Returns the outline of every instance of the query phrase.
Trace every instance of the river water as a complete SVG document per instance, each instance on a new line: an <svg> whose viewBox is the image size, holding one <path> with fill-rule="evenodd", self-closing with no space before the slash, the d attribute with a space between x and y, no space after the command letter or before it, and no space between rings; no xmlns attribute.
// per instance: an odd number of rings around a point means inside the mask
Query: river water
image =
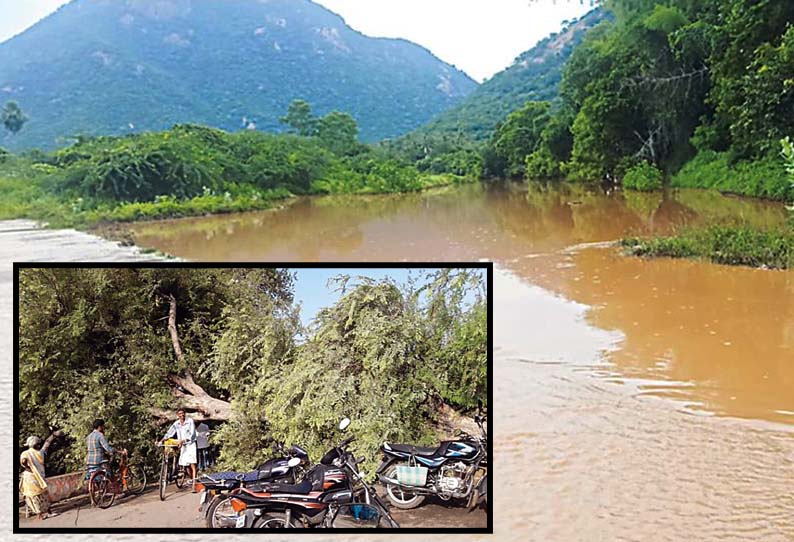
<svg viewBox="0 0 794 542"><path fill-rule="evenodd" d="M719 266L704 262L626 257L610 242L628 235L670 232L689 225L739 220L769 227L783 222L786 211L779 205L695 191L655 194L606 193L579 187L531 188L469 186L412 195L359 198L305 198L280 211L140 224L130 228L137 244L196 261L463 261L492 260L496 263L494 317L495 528L500 540L751 540L794 541L794 273Z"/></svg>

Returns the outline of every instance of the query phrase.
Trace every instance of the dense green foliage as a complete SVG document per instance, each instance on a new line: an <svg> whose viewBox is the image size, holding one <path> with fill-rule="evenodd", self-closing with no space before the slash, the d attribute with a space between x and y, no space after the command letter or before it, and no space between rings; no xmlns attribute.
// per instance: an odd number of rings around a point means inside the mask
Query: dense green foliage
<svg viewBox="0 0 794 542"><path fill-rule="evenodd" d="M36 152L21 156L5 155L0 163L0 218L26 217L47 220L53 225L76 225L106 220L123 221L265 209L276 199L285 198L291 194L336 193L348 194L406 192L477 179L480 170L463 151L443 156L443 160L419 164L421 172L410 159L396 158L396 153L357 142L357 125L349 115L337 111L316 119L306 102L295 102L284 119L295 131L309 135L267 134L250 130L234 133L193 125L180 125L162 133L146 133L121 137L78 138L73 145L51 153Z"/></svg>
<svg viewBox="0 0 794 542"><path fill-rule="evenodd" d="M710 228L689 230L674 236L649 239L625 239L623 244L632 254L644 256L661 256L691 258L702 258L719 264L742 265L775 269L794 269L794 229L763 230L746 226L715 226Z"/></svg>
<svg viewBox="0 0 794 542"><path fill-rule="evenodd" d="M791 2L742 0L692 2L688 0L608 0L603 7L614 15L614 21L605 21L588 33L582 44L575 49L564 70L559 100L542 135L540 146L526 156L526 173L530 177L551 178L563 176L580 181L622 180L639 162L649 162L673 178L673 186L713 188L746 195L786 200L794 196L777 160L780 139L794 132L794 6ZM510 150L523 154L520 143Z"/></svg>
<svg viewBox="0 0 794 542"><path fill-rule="evenodd" d="M527 157L535 152L541 144L542 131L549 122L549 116L550 102L527 102L524 107L512 113L502 122L498 124L489 144L485 155L487 159L484 165L486 175L497 177L523 177L527 166Z"/></svg>
<svg viewBox="0 0 794 542"><path fill-rule="evenodd" d="M627 189L641 191L652 191L662 189L662 173L658 168L646 161L643 161L627 170L623 179L623 186Z"/></svg>
<svg viewBox="0 0 794 542"><path fill-rule="evenodd" d="M605 12L600 8L592 11L580 19L569 23L558 33L554 33L518 57L512 65L485 82L465 99L417 131L421 134L456 136L461 135L470 139L484 141L490 138L497 124L513 111L520 108L528 101L549 101L557 97L563 69L574 48L579 45L589 30L605 18Z"/></svg>
<svg viewBox="0 0 794 542"><path fill-rule="evenodd" d="M9 101L0 112L0 121L11 134L17 134L28 120L28 117L23 112L17 103L13 101Z"/></svg>
<svg viewBox="0 0 794 542"><path fill-rule="evenodd" d="M447 269L416 276L406 284L355 277L339 277L340 299L320 312L310 329L302 331L293 297L293 277L288 271L268 269L24 269L20 275L20 302L27 308L20 316L19 406L22 442L30 434L46 434L49 424L66 429L72 443L47 460L51 472L79 468L85 459L84 438L94 417L105 417L111 442L128 446L134 457L155 464L158 456L152 442L164 432L157 409L192 403L169 383L169 376L189 374L214 398L231 402L233 417L220 425L213 439L221 448L222 467L249 468L268 457L273 441L306 445L315 460L340 436L333 429L343 416L351 417L356 451L374 463L378 446L386 438L421 442L435 439L436 406L445 402L467 412L486 397L487 323L484 277L471 270ZM167 328L170 294L177 299L177 326L185 362L177 360Z"/></svg>
<svg viewBox="0 0 794 542"><path fill-rule="evenodd" d="M781 155L784 161L784 166L790 181L792 189L794 189L794 143L788 136L781 141Z"/></svg>
<svg viewBox="0 0 794 542"><path fill-rule="evenodd" d="M478 86L469 76L433 56L428 50L405 40L370 38L350 29L341 17L310 0L236 0L232 2L173 0L115 2L74 0L20 35L0 44L0 86L8 98L18 101L31 119L17 137L0 138L0 144L16 151L33 147L52 149L74 134L114 135L163 130L177 123L198 123L231 131L250 126L265 131L281 130L279 119L293 99L307 99L322 116L334 110L349 112L359 124L364 142L398 136L418 127L460 101Z"/></svg>
<svg viewBox="0 0 794 542"><path fill-rule="evenodd" d="M728 193L786 201L794 199L794 187L785 181L785 171L778 156L771 155L751 161L732 163L727 152L719 152L706 150L699 153L671 178L671 185L675 187L690 188L709 188Z"/></svg>
<svg viewBox="0 0 794 542"><path fill-rule="evenodd" d="M469 179L479 179L483 173L483 148L482 144L462 135L454 135L431 133L415 132L397 140L385 140L378 145L377 149L397 161L406 164L411 164L421 172L433 174L448 174Z"/></svg>

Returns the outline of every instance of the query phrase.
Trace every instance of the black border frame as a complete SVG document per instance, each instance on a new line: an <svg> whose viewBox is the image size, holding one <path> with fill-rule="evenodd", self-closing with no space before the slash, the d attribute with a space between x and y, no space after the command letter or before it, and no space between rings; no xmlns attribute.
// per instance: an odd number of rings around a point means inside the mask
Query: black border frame
<svg viewBox="0 0 794 542"><path fill-rule="evenodd" d="M487 486L488 495L487 512L487 523L485 528L462 527L458 528L410 527L393 530L385 529L366 531L359 529L344 529L324 530L306 529L291 531L295 535L310 535L357 534L363 537L366 533L389 534L493 534L493 431L492 415L494 394L493 383L493 280L494 264L490 262L330 262L317 263L297 262L233 262L229 263L207 262L139 262L13 262L13 287L14 291L13 314L13 335L14 367L13 390L15 396L19 398L19 270L25 268L249 268L337 268L341 270L353 268L477 268L486 270L487 296L487 383L489 403L488 443L487 447L489 464ZM140 528L114 527L103 528L99 527L20 527L18 496L19 478L16 453L17 443L12 442L12 469L16 474L13 489L13 534L84 534L115 533L202 534L214 535L218 534L251 533L251 529L229 530L217 530L197 528L169 528L147 527ZM19 434L19 404L15 401L13 415L13 439ZM465 508L461 507L460 512L467 513Z"/></svg>

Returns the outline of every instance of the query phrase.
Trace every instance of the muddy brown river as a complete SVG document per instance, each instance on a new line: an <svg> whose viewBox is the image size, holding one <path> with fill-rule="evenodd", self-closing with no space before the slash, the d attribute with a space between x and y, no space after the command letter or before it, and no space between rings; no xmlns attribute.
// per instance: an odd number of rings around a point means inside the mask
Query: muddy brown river
<svg viewBox="0 0 794 542"><path fill-rule="evenodd" d="M366 198L306 198L281 211L144 224L133 228L136 243L188 259L210 261L453 261L494 260L498 268L495 283L495 530L502 540L794 540L794 273L717 266L701 262L628 258L607 242L627 235L669 232L688 225L736 220L771 226L783 222L786 211L778 205L693 191L662 195L606 193L578 188L532 189L468 187L416 195Z"/></svg>
<svg viewBox="0 0 794 542"><path fill-rule="evenodd" d="M188 259L206 261L473 261L485 259L496 261L494 317L494 481L494 525L499 540L655 540L743 540L794 541L794 273L719 266L698 261L646 260L623 256L611 242L627 235L670 232L689 225L740 220L761 225L781 224L787 211L780 205L693 191L649 195L599 192L576 187L526 189L470 186L413 195L361 198L305 198L280 211L143 224L131 227L137 244Z"/></svg>

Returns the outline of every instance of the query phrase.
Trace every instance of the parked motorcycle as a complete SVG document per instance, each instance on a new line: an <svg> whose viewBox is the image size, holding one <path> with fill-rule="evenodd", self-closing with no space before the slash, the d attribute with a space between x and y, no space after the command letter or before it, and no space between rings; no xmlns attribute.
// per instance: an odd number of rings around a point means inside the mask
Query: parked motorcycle
<svg viewBox="0 0 794 542"><path fill-rule="evenodd" d="M487 433L484 425L487 420L480 403L478 413L474 418L480 430L479 438L459 430L456 440L442 441L438 447L421 447L405 444L384 443L381 447L383 461L377 471L379 481L384 485L390 503L399 509L412 509L421 505L429 495L434 495L446 501L453 499L467 499L467 506L473 509L482 500L487 499Z"/></svg>
<svg viewBox="0 0 794 542"><path fill-rule="evenodd" d="M383 526L389 528L399 528L399 524L390 515L386 504L358 472L358 465L364 458L357 459L346 448L355 439L351 435L326 453L319 464L312 468L300 484L262 484L258 487L239 488L231 492L230 505L238 514L235 526L239 528L269 528L273 529L294 528L362 528ZM345 430L351 422L346 417L339 425L339 430Z"/></svg>
<svg viewBox="0 0 794 542"><path fill-rule="evenodd" d="M233 527L236 514L228 505L228 494L234 489L267 482L293 484L302 479L310 466L309 454L300 446L294 445L285 451L281 446L276 447L280 457L271 459L260 465L255 470L247 472L235 472L231 471L201 475L197 480L196 489L201 492L199 511L204 513L205 525L209 528Z"/></svg>

